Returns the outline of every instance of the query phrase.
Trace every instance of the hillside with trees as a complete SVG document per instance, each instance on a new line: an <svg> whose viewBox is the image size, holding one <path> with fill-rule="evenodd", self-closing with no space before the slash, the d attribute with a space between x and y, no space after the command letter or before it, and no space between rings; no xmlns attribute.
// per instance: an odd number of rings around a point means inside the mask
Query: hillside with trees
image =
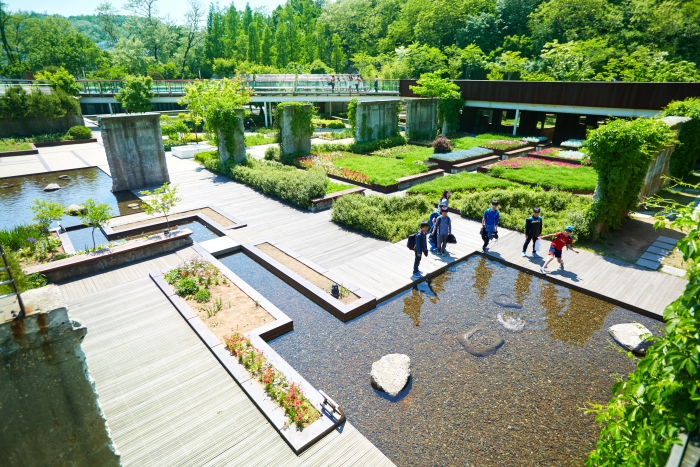
<svg viewBox="0 0 700 467"><path fill-rule="evenodd" d="M99 79L120 79L127 75L148 75L155 79L204 78L245 73L359 73L364 76L397 79L418 78L422 73L447 69L452 79L554 80L563 81L697 81L700 77L696 64L700 58L700 1L646 0L344 0L332 1L290 0L270 12L263 8L209 5L190 0L185 18L171 18L167 13L167 5L156 0L130 0L121 12L108 2L98 5L93 14L66 18L10 11L0 2L1 75L20 78L26 72L48 70L62 66L75 75Z"/></svg>

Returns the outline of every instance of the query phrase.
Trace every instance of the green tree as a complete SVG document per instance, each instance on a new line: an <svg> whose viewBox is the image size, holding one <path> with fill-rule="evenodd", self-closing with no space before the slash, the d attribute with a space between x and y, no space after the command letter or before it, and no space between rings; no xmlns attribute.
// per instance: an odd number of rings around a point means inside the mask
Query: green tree
<svg viewBox="0 0 700 467"><path fill-rule="evenodd" d="M346 56L342 49L341 45L340 38L337 34L334 34L332 38L332 46L331 65L336 73L341 73L345 65L346 61Z"/></svg>
<svg viewBox="0 0 700 467"><path fill-rule="evenodd" d="M268 66L272 65L272 61L273 57L272 54L273 40L273 36L272 32L269 27L266 24L263 34L263 39L261 49L261 64Z"/></svg>
<svg viewBox="0 0 700 467"><path fill-rule="evenodd" d="M507 77L507 80L511 80L512 74L522 72L528 60L520 56L520 52L504 51L494 64L492 64L492 68L503 74Z"/></svg>
<svg viewBox="0 0 700 467"><path fill-rule="evenodd" d="M178 185L172 185L167 182L152 192L147 190L143 191L140 191L140 194L150 198L146 200L142 200L142 206L148 215L161 214L166 217L167 228L169 231L169 221L168 216L173 207L183 199L177 197L178 189Z"/></svg>
<svg viewBox="0 0 700 467"><path fill-rule="evenodd" d="M111 208L106 204L97 203L94 199L90 198L81 205L85 208L82 212L80 212L78 216L85 226L92 228L93 249L96 249L96 244L94 234L96 229L103 229L110 221L113 215Z"/></svg>
<svg viewBox="0 0 700 467"><path fill-rule="evenodd" d="M587 58L581 48L577 47L577 43L573 41L567 43L561 44L555 39L553 42L545 44L541 54L542 60L546 63L544 73L559 81L590 81L594 76L595 72L591 63Z"/></svg>
<svg viewBox="0 0 700 467"><path fill-rule="evenodd" d="M243 15L242 22L243 26L243 30L246 35L249 34L249 28L253 20L252 10L248 2L246 5Z"/></svg>
<svg viewBox="0 0 700 467"><path fill-rule="evenodd" d="M483 66L485 63L485 56L481 48L474 44L468 44L465 48L461 49L454 46L445 50L453 56L449 61L449 71L451 79L459 79L463 69L465 79L471 79L472 72L475 68Z"/></svg>
<svg viewBox="0 0 700 467"><path fill-rule="evenodd" d="M283 68L289 63L290 59L290 55L289 44L287 36L287 26L283 23L279 24L275 36L275 47L277 53L276 62L278 68Z"/></svg>
<svg viewBox="0 0 700 467"><path fill-rule="evenodd" d="M153 81L151 77L137 76L127 76L125 80L124 87L119 93L115 95L115 100L121 103L128 112L135 112L140 113L150 111L152 107L151 100L154 94L151 87Z"/></svg>
<svg viewBox="0 0 700 467"><path fill-rule="evenodd" d="M260 39L256 22L252 22L248 29L248 61L254 63L259 63L261 60L261 52Z"/></svg>
<svg viewBox="0 0 700 467"><path fill-rule="evenodd" d="M46 234L52 222L61 220L65 214L65 206L58 202L41 200L36 197L33 204L30 208L34 213L33 220L42 227L43 230Z"/></svg>
<svg viewBox="0 0 700 467"><path fill-rule="evenodd" d="M653 48L640 47L634 52L619 59L613 57L604 67L604 72L597 75L595 79L604 80L619 79L632 82L697 82L700 78L700 73L694 63L674 60L670 61L666 59L669 53L660 51Z"/></svg>
<svg viewBox="0 0 700 467"><path fill-rule="evenodd" d="M446 74L448 70L438 70L440 71L426 73L422 74L417 81L418 86L410 86L410 88L414 93L427 98L457 98L461 96L459 86L452 82L446 78L442 78L442 75Z"/></svg>
<svg viewBox="0 0 700 467"><path fill-rule="evenodd" d="M71 96L78 97L80 92L83 88L80 84L76 82L74 76L62 67L60 67L59 70L54 73L48 71L42 72L38 72L35 76L35 80L49 82L54 89L60 90Z"/></svg>

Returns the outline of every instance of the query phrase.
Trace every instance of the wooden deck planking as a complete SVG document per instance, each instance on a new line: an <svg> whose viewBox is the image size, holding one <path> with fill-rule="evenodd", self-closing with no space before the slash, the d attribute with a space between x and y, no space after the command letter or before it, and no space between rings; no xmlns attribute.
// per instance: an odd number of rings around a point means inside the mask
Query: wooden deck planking
<svg viewBox="0 0 700 467"><path fill-rule="evenodd" d="M369 465L394 465L348 422L340 433L336 430L297 457L189 327L148 276L94 293L77 296L67 301L71 316L82 322L89 330L82 347L99 395L99 400L124 465L170 466L175 465ZM61 285L62 290L77 289L82 283Z"/></svg>

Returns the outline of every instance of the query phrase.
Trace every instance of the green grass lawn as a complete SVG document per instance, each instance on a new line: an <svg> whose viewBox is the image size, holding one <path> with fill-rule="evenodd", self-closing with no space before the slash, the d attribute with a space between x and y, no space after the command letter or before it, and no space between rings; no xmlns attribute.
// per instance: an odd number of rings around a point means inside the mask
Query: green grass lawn
<svg viewBox="0 0 700 467"><path fill-rule="evenodd" d="M492 141L497 140L516 140L520 138L508 134L490 133L479 134L477 137L466 137L451 139L451 143L455 150L468 149L475 147L479 147Z"/></svg>
<svg viewBox="0 0 700 467"><path fill-rule="evenodd" d="M395 159L378 156L354 156L340 159L333 162L336 167L348 169L362 173L368 176L371 182L376 184L385 186L395 184L398 178L425 172L429 169L424 164L416 164L400 159Z"/></svg>
<svg viewBox="0 0 700 467"><path fill-rule="evenodd" d="M245 136L245 146L249 147L259 145L271 144L275 142L274 138L267 138L262 134L254 134L256 135Z"/></svg>
<svg viewBox="0 0 700 467"><path fill-rule="evenodd" d="M402 146L398 146L373 152L372 154L378 156L394 158L400 158L408 162L419 161L424 161L429 159L433 155L433 151L432 147L427 147L411 145L406 145Z"/></svg>
<svg viewBox="0 0 700 467"><path fill-rule="evenodd" d="M553 165L551 166L526 166L519 169L505 169L497 171L499 177L531 183L543 186L558 187L563 190L594 191L597 181L597 174L593 168L589 167L565 167Z"/></svg>
<svg viewBox="0 0 700 467"><path fill-rule="evenodd" d="M500 188L507 188L513 186L522 186L516 183L480 173L461 172L455 175L447 175L428 182L411 187L408 191L411 193L420 193L424 194L433 202L438 202L440 197L444 191L448 189L453 193L450 202L459 201L466 193L471 192L485 190L490 190Z"/></svg>
<svg viewBox="0 0 700 467"><path fill-rule="evenodd" d="M27 150L32 149L30 144L26 142L16 142L10 139L9 140L5 139L6 140L0 140L0 152Z"/></svg>
<svg viewBox="0 0 700 467"><path fill-rule="evenodd" d="M329 181L326 186L326 194L329 194L353 188L353 185L352 185L337 183L330 181Z"/></svg>

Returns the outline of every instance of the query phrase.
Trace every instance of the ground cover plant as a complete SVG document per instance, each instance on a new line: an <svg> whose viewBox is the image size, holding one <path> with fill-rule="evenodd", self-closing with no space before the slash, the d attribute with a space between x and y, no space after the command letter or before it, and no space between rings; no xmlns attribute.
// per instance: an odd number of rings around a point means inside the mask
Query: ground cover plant
<svg viewBox="0 0 700 467"><path fill-rule="evenodd" d="M525 158L514 158L499 162L489 168L489 175L501 178L520 181L546 187L557 187L562 190L577 191L595 191L598 175L592 168L563 162L524 157Z"/></svg>
<svg viewBox="0 0 700 467"><path fill-rule="evenodd" d="M422 164L417 164L399 159L393 159L374 156L357 156L341 158L333 163L340 168L349 170L367 175L371 183L386 186L396 184L396 179L429 171L428 167Z"/></svg>
<svg viewBox="0 0 700 467"><path fill-rule="evenodd" d="M493 140L495 141L490 141L482 145L485 148L501 150L508 150L519 147L523 145L523 140Z"/></svg>
<svg viewBox="0 0 700 467"><path fill-rule="evenodd" d="M332 220L345 226L359 230L381 239L396 242L418 231L421 221L428 219L434 208L430 201L424 196L389 197L376 195L366 196L345 196L336 201L332 209Z"/></svg>
<svg viewBox="0 0 700 467"><path fill-rule="evenodd" d="M526 137L521 137L522 141L530 143L535 143L535 144L547 142L548 138L544 136L528 136Z"/></svg>
<svg viewBox="0 0 700 467"><path fill-rule="evenodd" d="M465 171L454 175L448 175L411 187L407 193L424 195L432 202L437 203L445 190L450 190L452 194L450 201L456 208L460 200L464 198L469 192L482 191L512 187L521 187L517 183L480 173L470 173Z"/></svg>
<svg viewBox="0 0 700 467"><path fill-rule="evenodd" d="M371 154L384 157L397 158L412 162L417 161L425 161L433 156L433 149L429 147L410 145L401 145L372 152Z"/></svg>
<svg viewBox="0 0 700 467"><path fill-rule="evenodd" d="M468 149L455 151L442 154L434 154L430 157L434 159L446 161L455 161L468 158L492 153L492 150L484 148L478 147Z"/></svg>
<svg viewBox="0 0 700 467"><path fill-rule="evenodd" d="M24 150L28 150L32 149L31 143L23 142L19 142L13 139L2 139L0 142L0 152L19 151Z"/></svg>
<svg viewBox="0 0 700 467"><path fill-rule="evenodd" d="M584 140L571 139L569 140L564 141L559 145L566 148L572 148L577 149L583 147L584 143Z"/></svg>
<svg viewBox="0 0 700 467"><path fill-rule="evenodd" d="M260 145L271 144L275 143L275 138L269 138L262 134L257 134L253 135L248 135L244 137L245 141L245 146L247 147Z"/></svg>
<svg viewBox="0 0 700 467"><path fill-rule="evenodd" d="M665 333L661 338L646 337L652 343L643 358L637 361L637 369L625 378L620 378L612 389L613 397L605 404L596 404L589 407L602 427L597 445L586 461L586 466L642 466L661 467L665 465L674 444L680 444L678 437L681 428L688 433L694 433L699 427L700 399L698 392L700 385L699 331L700 291L700 249L696 248L700 240L700 224L692 205L683 206L676 203L665 203L656 196L647 201L653 205L661 205L665 210L656 216L656 228L667 225L666 216L672 213L676 216L670 225L688 234L677 245L684 258L691 266L688 271L688 282L682 296L664 309ZM696 189L699 185L681 184ZM630 352L629 357L635 359Z"/></svg>
<svg viewBox="0 0 700 467"><path fill-rule="evenodd" d="M314 133L314 137L317 137L321 139L333 141L333 140L337 140L350 138L354 138L354 132L350 129L346 129L340 132L318 132Z"/></svg>
<svg viewBox="0 0 700 467"><path fill-rule="evenodd" d="M534 152L530 152L529 155L541 155L549 157L559 158L564 159L573 159L580 160L586 164L586 165L590 163L586 154L580 151L571 150L567 150L559 148L550 147L548 148L544 148Z"/></svg>
<svg viewBox="0 0 700 467"><path fill-rule="evenodd" d="M213 285L217 285L221 282L226 283L226 279L215 266L208 262L198 258L192 258L186 261L164 274L164 278L168 284L172 285L179 296L184 297L194 296L202 289Z"/></svg>
<svg viewBox="0 0 700 467"><path fill-rule="evenodd" d="M461 202L458 206L463 217L479 221L482 219L485 210L489 208L493 198L499 200L500 222L501 227L524 232L526 218L531 216L533 207L540 207L543 220L543 234L555 233L561 231L568 225L573 226L576 238L587 238L591 235L587 214L591 202L589 198L577 196L572 194L555 190L545 191L540 189L522 188L511 188L477 192L464 195Z"/></svg>
<svg viewBox="0 0 700 467"><path fill-rule="evenodd" d="M326 190L326 194L329 194L353 188L353 185L343 184L339 183L335 183L330 181L327 183Z"/></svg>
<svg viewBox="0 0 700 467"><path fill-rule="evenodd" d="M466 136L452 139L451 143L455 150L468 149L479 146L483 147L490 142L498 140L504 140L512 137L512 135L495 133L486 133L474 136Z"/></svg>
<svg viewBox="0 0 700 467"><path fill-rule="evenodd" d="M326 143L318 145L314 144L311 151L312 154L325 153L329 152L342 151L350 152L358 154L366 154L381 150L398 146L405 146L407 143L406 139L401 135L397 135L382 139L378 139L364 142L342 143Z"/></svg>
<svg viewBox="0 0 700 467"><path fill-rule="evenodd" d="M234 331L225 341L226 346L233 356L237 357L239 361L253 377L264 386L266 393L282 407L290 421L299 428L304 428L320 418L320 413L315 409L296 383L289 383L286 377L269 362L261 351L252 345L251 341L239 332Z"/></svg>

